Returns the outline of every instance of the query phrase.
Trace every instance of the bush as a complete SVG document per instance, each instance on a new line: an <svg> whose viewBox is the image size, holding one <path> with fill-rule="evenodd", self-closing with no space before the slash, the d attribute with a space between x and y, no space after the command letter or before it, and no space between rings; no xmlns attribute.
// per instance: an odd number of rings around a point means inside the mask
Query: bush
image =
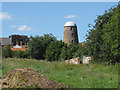
<svg viewBox="0 0 120 90"><path fill-rule="evenodd" d="M7 45L3 47L2 50L2 57L4 58L8 58L8 57L12 58L12 51L10 47L10 45Z"/></svg>
<svg viewBox="0 0 120 90"><path fill-rule="evenodd" d="M86 39L86 43L88 51L90 55L94 56L94 57L97 62L112 63L119 62L119 56L120 52L119 54L120 47L119 42L120 42L118 38L119 38L119 29L120 23L118 22L120 18L120 6L119 3L117 7L113 7L110 9L106 11L105 12L103 15L98 16L96 20L95 19L95 24L89 32Z"/></svg>
<svg viewBox="0 0 120 90"><path fill-rule="evenodd" d="M63 47L61 50L61 54L59 56L59 60L63 60L62 61L67 59L67 46Z"/></svg>
<svg viewBox="0 0 120 90"><path fill-rule="evenodd" d="M46 58L45 59L49 61L52 61L59 60L60 57L61 59L60 55L63 47L67 47L67 46L64 42L60 41L55 41L51 43L48 47L46 51ZM63 57L64 57L64 56L63 55Z"/></svg>
<svg viewBox="0 0 120 90"><path fill-rule="evenodd" d="M56 41L56 38L51 34L44 34L44 36L39 36L33 37L31 36L29 41L28 44L28 49L29 47L31 57L37 59L45 59L45 53L47 48L51 42Z"/></svg>
<svg viewBox="0 0 120 90"><path fill-rule="evenodd" d="M24 51L18 50L20 51L12 51L13 53L12 52L12 57L19 58L31 58L30 55L30 54L29 50Z"/></svg>

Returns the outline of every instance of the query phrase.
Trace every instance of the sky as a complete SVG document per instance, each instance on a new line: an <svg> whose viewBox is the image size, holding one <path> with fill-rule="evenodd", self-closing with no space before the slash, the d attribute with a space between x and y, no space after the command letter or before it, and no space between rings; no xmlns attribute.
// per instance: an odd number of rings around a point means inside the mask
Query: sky
<svg viewBox="0 0 120 90"><path fill-rule="evenodd" d="M89 30L88 24L90 24L95 25L94 20L98 18L96 17L99 15L103 15L105 10L107 10L111 8L113 6L119 4L116 2L3 2L2 5L2 12L0 12L0 20L2 20L2 37L7 37L14 34L24 35L31 36L35 36L37 35L42 36L45 34L52 34L59 40L63 40L64 30L64 24L68 21L72 21L76 23L77 25L78 32L78 36L79 42L81 42L85 41L85 36Z"/></svg>

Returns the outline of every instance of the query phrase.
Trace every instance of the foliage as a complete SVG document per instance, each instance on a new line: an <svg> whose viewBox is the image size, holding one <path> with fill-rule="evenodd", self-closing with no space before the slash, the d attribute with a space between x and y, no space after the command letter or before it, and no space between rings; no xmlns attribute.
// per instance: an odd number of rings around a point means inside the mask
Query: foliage
<svg viewBox="0 0 120 90"><path fill-rule="evenodd" d="M97 17L96 21L95 19L95 24L89 32L87 36L86 43L89 56L90 55L94 56L94 60L97 60L99 62L103 61L101 62L113 63L118 62L119 52L120 46L119 48L118 33L119 30L118 25L118 17L120 17L120 15L118 11L119 5L117 7L113 7L107 11L102 15Z"/></svg>
<svg viewBox="0 0 120 90"><path fill-rule="evenodd" d="M24 53L24 58L29 58L27 59L31 58L30 51L29 49L26 49Z"/></svg>
<svg viewBox="0 0 120 90"><path fill-rule="evenodd" d="M12 57L17 58L31 58L30 55L30 51L26 49L25 51L20 51L22 50L16 51L12 51Z"/></svg>
<svg viewBox="0 0 120 90"><path fill-rule="evenodd" d="M68 46L67 51L67 59L70 59L74 57L75 53L79 48L79 45L75 44L72 44L72 43Z"/></svg>
<svg viewBox="0 0 120 90"><path fill-rule="evenodd" d="M56 61L61 60L66 60L77 57L82 57L82 55L86 54L86 50L85 46L83 46L80 44L70 44L68 47L67 44L63 43L65 42L60 41L56 41L56 42L51 43L48 47L46 51L46 60L53 61L58 60Z"/></svg>
<svg viewBox="0 0 120 90"><path fill-rule="evenodd" d="M120 26L120 5L116 6L118 7L114 6L110 9L105 11L106 12L102 15L99 15L95 21L94 19L95 25L93 25L89 24L89 28L90 26L91 28L86 36L87 36L86 41L84 46L83 46L80 44L71 44L68 46L63 42L58 40L51 34L44 34L44 36L34 36L36 37L31 36L29 39L28 46L29 50L24 51L26 52L18 51L19 52L13 51L13 53L10 49L10 46L7 46L3 47L3 57L7 57L26 58L34 58L38 60L42 59L45 60L51 61L66 60L77 57L81 57L81 59L83 55L89 55L93 57L95 62L112 63L118 62L119 60L118 61L120 53L119 51L120 49L119 41L120 42L119 36L120 32L119 30Z"/></svg>
<svg viewBox="0 0 120 90"><path fill-rule="evenodd" d="M20 58L22 51L11 51L13 52L12 55L14 58Z"/></svg>
<svg viewBox="0 0 120 90"><path fill-rule="evenodd" d="M81 59L83 55L86 55L87 51L85 44L83 47L81 44L77 44L79 45L75 45L74 49L76 46L76 50L74 51L73 52L73 57L81 57Z"/></svg>
<svg viewBox="0 0 120 90"><path fill-rule="evenodd" d="M82 56L87 54L87 50L85 45L83 46L80 44L70 44L67 48L67 54L66 52L67 58L68 59L79 57L82 58Z"/></svg>
<svg viewBox="0 0 120 90"><path fill-rule="evenodd" d="M105 66L104 64L90 64L90 67L84 64L75 65L71 64L65 64L63 61L62 63L58 61L48 62L42 60L28 59L24 59L8 58L4 58L2 62L2 74L4 75L11 70L25 67L31 69L32 69L38 72L51 79L52 80L62 83L64 83L68 85L73 88L117 88L118 84L118 64Z"/></svg>
<svg viewBox="0 0 120 90"><path fill-rule="evenodd" d="M63 61L66 60L67 60L67 46L64 46L61 50L61 52L59 56L59 60Z"/></svg>
<svg viewBox="0 0 120 90"><path fill-rule="evenodd" d="M65 51L63 49L67 47L67 46L64 42L60 41L55 41L51 43L48 47L46 51L46 60L51 61L55 60L59 60L60 53L61 55L60 59L61 57L61 59L65 58L61 53L62 50L64 54Z"/></svg>
<svg viewBox="0 0 120 90"><path fill-rule="evenodd" d="M10 47L10 45L7 45L3 47L2 50L2 57L5 58L12 57L12 51Z"/></svg>
<svg viewBox="0 0 120 90"><path fill-rule="evenodd" d="M46 34L43 36L39 36L33 37L31 36L28 43L28 47L29 49L24 50L26 51L11 51L10 48L6 48L7 51L5 52L9 54L9 49L11 52L11 57L20 58L34 58L39 60L41 59L45 60L45 59L49 61L52 61L65 60L77 57L81 57L79 56L83 55L84 49L86 49L82 46L80 45L82 44L70 44L68 47L66 43L62 42L62 40L58 41L60 40L56 40L56 38L51 34Z"/></svg>
<svg viewBox="0 0 120 90"><path fill-rule="evenodd" d="M44 36L39 36L33 37L31 36L29 41L28 44L30 50L30 54L32 58L39 59L45 59L45 52L48 46L51 42L56 41L56 38L51 34L44 34Z"/></svg>

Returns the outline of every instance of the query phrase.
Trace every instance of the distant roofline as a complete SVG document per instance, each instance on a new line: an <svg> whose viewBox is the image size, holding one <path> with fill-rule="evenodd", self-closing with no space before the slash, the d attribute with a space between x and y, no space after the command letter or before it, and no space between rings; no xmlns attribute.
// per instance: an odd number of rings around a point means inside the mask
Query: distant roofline
<svg viewBox="0 0 120 90"><path fill-rule="evenodd" d="M10 38L8 37L0 37L1 38Z"/></svg>
<svg viewBox="0 0 120 90"><path fill-rule="evenodd" d="M14 34L10 35L7 37L8 36L1 36L0 38L9 38L9 37L10 36L16 35L21 36L25 36L30 37L27 35L23 35L17 34Z"/></svg>

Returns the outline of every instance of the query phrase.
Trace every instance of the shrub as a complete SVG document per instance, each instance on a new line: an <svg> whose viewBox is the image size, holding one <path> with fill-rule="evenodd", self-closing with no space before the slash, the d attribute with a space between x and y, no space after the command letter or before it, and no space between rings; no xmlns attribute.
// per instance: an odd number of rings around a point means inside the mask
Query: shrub
<svg viewBox="0 0 120 90"><path fill-rule="evenodd" d="M37 59L45 59L45 52L47 48L51 42L56 41L56 38L51 34L44 34L44 36L39 36L33 37L31 36L29 41L28 44L28 45L30 52L31 57Z"/></svg>
<svg viewBox="0 0 120 90"><path fill-rule="evenodd" d="M31 58L30 55L29 50L24 51L18 50L20 51L12 51L13 53L12 52L12 57L19 58Z"/></svg>
<svg viewBox="0 0 120 90"><path fill-rule="evenodd" d="M2 57L5 58L12 57L12 51L10 47L10 45L7 45L3 47L2 50Z"/></svg>
<svg viewBox="0 0 120 90"><path fill-rule="evenodd" d="M51 43L48 47L46 51L46 58L45 59L49 61L52 61L59 60L59 58L63 59L64 58L66 57L61 55L61 57L60 56L62 50L63 52L62 48L64 47L68 47L67 46L64 42L60 41L55 41Z"/></svg>

